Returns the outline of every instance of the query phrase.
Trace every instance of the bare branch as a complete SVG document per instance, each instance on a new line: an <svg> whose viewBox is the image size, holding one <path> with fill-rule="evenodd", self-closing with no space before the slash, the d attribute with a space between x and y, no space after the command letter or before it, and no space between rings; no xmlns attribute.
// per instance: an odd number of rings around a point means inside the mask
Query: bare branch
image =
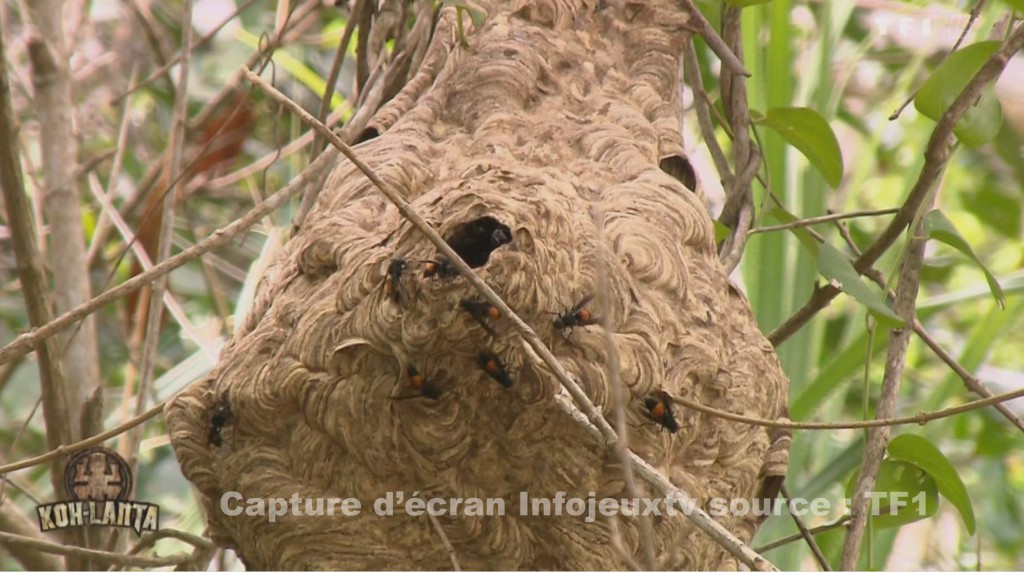
<svg viewBox="0 0 1024 572"><path fill-rule="evenodd" d="M0 466L0 475L39 465L48 461L64 457L72 453L98 445L135 427L156 416L162 412L165 403L160 403L144 413L112 429L69 445L58 447L45 454L21 461Z"/></svg>
<svg viewBox="0 0 1024 572"><path fill-rule="evenodd" d="M0 505L0 532L17 536L42 540L42 534L38 529L38 523L33 519L29 519L14 502L5 502ZM29 546L18 544L9 544L4 547L24 570L64 570L64 564L60 559L41 552Z"/></svg>
<svg viewBox="0 0 1024 572"><path fill-rule="evenodd" d="M740 264L753 221L754 205L752 182L761 164L762 157L757 145L750 138L750 118L746 79L743 75L733 75L723 74L721 79L724 105L733 136L733 161L737 174L723 178L726 198L719 220L733 231L722 246L719 255L728 274ZM741 9L725 6L723 10L724 43L736 54L742 54Z"/></svg>
<svg viewBox="0 0 1024 572"><path fill-rule="evenodd" d="M453 546L444 531L440 523L434 515L428 511L427 515L435 530L438 534L453 566L453 570L457 572L461 570L458 559Z"/></svg>
<svg viewBox="0 0 1024 572"><path fill-rule="evenodd" d="M759 553L763 553L800 540L804 538L803 533L800 532L756 548L754 549ZM845 527L849 521L849 516L845 515L835 522L808 529L808 533L814 535L838 528Z"/></svg>
<svg viewBox="0 0 1024 572"><path fill-rule="evenodd" d="M119 178L125 150L127 149L127 143L130 112L130 101L125 101L118 130L117 142L114 152L114 159L108 179L108 186L106 194L110 194ZM98 238L106 236L111 222L108 209L103 208L98 216L93 234L93 238L87 253L87 264L91 266L91 262L96 259L104 245ZM129 85L135 85L138 69L134 65L129 80Z"/></svg>
<svg viewBox="0 0 1024 572"><path fill-rule="evenodd" d="M745 68L742 62L717 33L693 2L692 0L682 0L682 4L691 17L698 33L721 60L723 64L731 73L747 77L751 75Z"/></svg>
<svg viewBox="0 0 1024 572"><path fill-rule="evenodd" d="M964 404L932 412L923 412L910 416L841 423L797 422L790 422L750 417L725 411L707 406L682 397L674 397L674 402L694 410L716 417L751 425L798 430L827 430L854 429L915 424L924 425L931 421L949 417L1024 397L1024 388L1012 391L998 394Z"/></svg>
<svg viewBox="0 0 1024 572"><path fill-rule="evenodd" d="M214 249L221 247L251 227L268 214L282 205L293 196L300 194L308 183L336 161L336 153L324 153L286 186L270 196L242 217L219 229L199 243L157 264L149 271L144 272L108 290L51 321L19 336L10 343L0 349L0 364L4 364L30 351L58 332L77 323L104 305L120 297L140 289L155 279Z"/></svg>
<svg viewBox="0 0 1024 572"><path fill-rule="evenodd" d="M632 465L629 460L629 434L625 406L627 390L620 377L620 361L618 351L613 337L611 319L610 291L607 276L609 271L607 266L613 258L608 252L604 240L604 213L597 209L593 214L599 253L597 261L597 298L607 358L606 365L610 385L612 389L613 411L616 427L617 439L615 443L615 451L621 462L626 493L632 499L640 498ZM647 514L638 515L640 527L639 540L646 570L656 570L652 523Z"/></svg>
<svg viewBox="0 0 1024 572"><path fill-rule="evenodd" d="M286 26L251 54L245 65L252 66L268 58L283 42L286 35L293 33L296 28L307 21L308 17L314 15L319 6L318 1L310 1L295 9ZM199 129L219 110L221 105L237 90L241 77L241 73L234 73L223 85L216 95L206 100L204 106L188 125L189 130ZM125 217L130 219L139 207L140 203L155 184L162 171L163 165L154 165L145 174L133 193L123 203L122 212ZM108 240L111 227L107 226L102 234L97 231L92 240L102 245ZM215 138L199 153L200 155L215 142ZM239 101L238 106L245 105L244 101ZM90 265L96 260L90 258ZM237 107L232 114L237 112Z"/></svg>
<svg viewBox="0 0 1024 572"><path fill-rule="evenodd" d="M350 44L356 21L354 15L362 13L362 6L368 0L356 0L348 19L341 39L338 45L325 86L317 118L321 122L326 124L331 100L335 92L338 77ZM315 135L311 155L315 156L322 150L324 142L321 137Z"/></svg>
<svg viewBox="0 0 1024 572"><path fill-rule="evenodd" d="M800 534L808 545L822 570L829 572L832 570L820 548L814 539L813 536L800 517L792 508L790 501L792 498L784 482L781 486L781 492L785 498L788 510L800 532Z"/></svg>
<svg viewBox="0 0 1024 572"><path fill-rule="evenodd" d="M866 217L882 216L895 213L900 209L896 208L886 208L888 209L867 210L844 213L835 213L814 217L810 217L783 224L754 228L750 230L750 234L766 233L805 227L830 222L846 219Z"/></svg>
<svg viewBox="0 0 1024 572"><path fill-rule="evenodd" d="M869 500L867 494L873 490L892 427L887 425L869 429L864 449L864 454L851 502L851 523L847 530L841 558L840 567L845 570L855 570L860 556L860 549L867 523ZM923 264L925 245L928 239L923 234L923 217L919 217L909 238L910 242L901 265L900 277L892 310L908 323L912 323L916 315L916 300L920 283L920 271ZM913 334L911 329L906 328L892 331L889 337L886 364L880 399L876 408L876 419L885 419L893 417L902 380L909 340ZM928 193L923 205L926 210L934 202L937 190Z"/></svg>
<svg viewBox="0 0 1024 572"><path fill-rule="evenodd" d="M188 79L191 60L192 26L192 0L184 0L182 8L182 44L179 74L171 126L170 153L167 169L169 183L163 199L160 231L155 260L158 263L170 257L177 199L183 187L182 166L187 124ZM147 320L139 368L139 381L135 398L134 416L142 413L154 373L157 349L163 314L163 297L166 290L167 275L156 277L151 286L148 311L145 315ZM134 467L136 463L137 448L141 437L141 429L128 432L126 443L129 466Z"/></svg>
<svg viewBox="0 0 1024 572"><path fill-rule="evenodd" d="M102 565L117 564L123 566L144 567L151 568L176 565L189 560L191 556L187 554L182 554L164 557L146 557L68 546L2 532L0 532L0 544L7 546L22 546L31 548L42 552L89 559Z"/></svg>
<svg viewBox="0 0 1024 572"><path fill-rule="evenodd" d="M969 19L958 38L952 47L943 57L936 67L941 66L951 54L957 51L962 44L970 30L978 18L986 0L976 0L976 1L970 12ZM920 89L920 86L912 91L912 92L906 99L888 118L891 121L898 119L903 110L913 101Z"/></svg>
<svg viewBox="0 0 1024 572"><path fill-rule="evenodd" d="M155 70L148 76L137 84L130 82L128 89L118 95L111 101L111 105L115 105L136 91L162 77L170 71L183 57L183 52L179 51L177 54L161 67ZM226 18L215 26L212 30L192 44L189 51L193 51L203 46L219 33L222 28L237 17L238 17L256 2L256 0L247 0L240 5Z"/></svg>
<svg viewBox="0 0 1024 572"><path fill-rule="evenodd" d="M716 138L714 124L711 118L702 76L692 39L686 43L684 51L684 75L694 93L694 106L702 135L719 173L720 179L724 181L733 175L724 153Z"/></svg>
<svg viewBox="0 0 1024 572"><path fill-rule="evenodd" d="M961 378L969 391L984 398L994 397L992 392L941 346L924 328L923 324L915 317L913 324L914 331L934 353L941 360L955 373ZM1004 417L1024 433L1024 421L1001 401L993 405ZM893 296L881 273L872 267L863 274L876 283L889 297ZM839 232L853 252L860 254L847 229L842 223L835 222Z"/></svg>

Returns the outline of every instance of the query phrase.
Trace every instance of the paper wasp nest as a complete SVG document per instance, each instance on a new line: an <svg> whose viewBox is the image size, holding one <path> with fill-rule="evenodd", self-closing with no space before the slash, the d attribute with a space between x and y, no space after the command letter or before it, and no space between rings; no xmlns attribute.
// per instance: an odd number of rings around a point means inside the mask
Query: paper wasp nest
<svg viewBox="0 0 1024 572"><path fill-rule="evenodd" d="M439 531L426 515L411 516L399 505L391 517L375 515L373 502L393 491L425 498L505 498L506 516L437 516L437 521L464 569L605 569L625 566L613 535L633 558L638 554L638 520L519 515L519 495L626 498L619 459L574 422L554 399L562 390L553 374L526 350L505 317L473 316L459 305L462 299L482 300L463 277L449 278L433 247L353 165L340 159L310 215L264 278L253 309L210 376L180 394L166 409L172 442L184 473L204 497L213 539L236 549L250 568L443 569L452 567ZM592 400L610 419L613 401L601 324L558 331L553 320L596 290L599 276L594 207L603 212L610 322L620 361L619 378L629 388L630 447L702 504L715 497L756 499L785 473L786 446L762 428L726 421L674 406L679 431L673 435L644 416L643 399L655 389L754 417L778 418L784 411L787 381L741 294L730 285L715 252L712 225L698 185L681 147L677 111L678 65L687 19L674 2L585 4L554 1L485 4L486 22L469 37L471 48L458 48L453 11L444 12L421 68L398 96L377 113L358 155L407 199L543 339ZM654 540L662 567L736 568L731 556L681 516L654 518ZM228 490L249 498L359 498L358 516L225 516L220 496ZM754 514L718 519L743 540L749 540L760 521ZM507 389L488 375L481 351L498 356L513 382ZM606 312L592 301L585 307L595 316ZM656 494L640 482L642 495Z"/></svg>

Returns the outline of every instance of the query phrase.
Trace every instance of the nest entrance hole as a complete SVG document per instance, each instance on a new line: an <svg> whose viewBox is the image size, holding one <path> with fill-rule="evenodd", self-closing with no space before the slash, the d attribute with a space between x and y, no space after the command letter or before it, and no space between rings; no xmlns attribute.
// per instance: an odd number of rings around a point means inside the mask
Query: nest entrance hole
<svg viewBox="0 0 1024 572"><path fill-rule="evenodd" d="M493 217L485 216L463 224L457 227L446 241L451 247L471 268L477 268L485 265L493 251L513 241L510 228Z"/></svg>

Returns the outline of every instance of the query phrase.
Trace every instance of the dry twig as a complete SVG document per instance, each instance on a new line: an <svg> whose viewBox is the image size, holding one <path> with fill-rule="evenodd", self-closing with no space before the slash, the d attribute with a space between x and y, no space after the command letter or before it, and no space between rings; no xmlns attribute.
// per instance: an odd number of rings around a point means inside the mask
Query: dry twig
<svg viewBox="0 0 1024 572"><path fill-rule="evenodd" d="M822 570L829 572L832 570L820 548L814 539L813 536L800 517L792 508L790 502L792 498L785 484L781 484L781 491L785 499L787 510L793 519L800 532L800 534L809 547Z"/></svg>
<svg viewBox="0 0 1024 572"><path fill-rule="evenodd" d="M163 199L160 231L155 260L158 264L170 256L177 198L183 185L182 166L187 124L188 79L191 60L192 26L192 0L183 0L183 29L181 62L171 127L170 154L168 165L168 180L176 183L169 183ZM148 311L145 315L147 320L139 367L139 380L135 400L134 415L138 416L143 412L145 401L155 370L159 337L163 314L163 297L166 290L167 275L155 277L151 286ZM141 437L141 429L127 433L126 448L129 455L128 462L132 468L136 465L137 448Z"/></svg>
<svg viewBox="0 0 1024 572"><path fill-rule="evenodd" d="M932 412L923 412L910 416L840 423L798 422L790 422L750 417L713 408L682 397L674 397L674 402L691 409L716 417L751 425L798 430L819 430L862 429L866 428L915 424L924 425L931 421L949 417L1024 397L1024 389L1018 389L977 400L964 404Z"/></svg>
<svg viewBox="0 0 1024 572"><path fill-rule="evenodd" d="M692 0L682 0L682 4L690 15L699 35L703 38L711 49L720 59L725 67L733 74L749 77L751 75L745 68L742 62L737 55L718 34L696 6Z"/></svg>
<svg viewBox="0 0 1024 572"><path fill-rule="evenodd" d="M435 530L438 534L453 566L453 570L457 572L461 570L458 559L453 546L444 531L440 523L432 513L428 511L427 515Z"/></svg>
<svg viewBox="0 0 1024 572"><path fill-rule="evenodd" d="M149 271L144 272L98 295L87 302L28 332L20 335L14 340L0 349L0 364L4 364L36 348L56 333L77 323L104 305L120 297L143 288L157 277L165 275L184 264L228 243L235 237L249 229L268 214L278 208L292 197L301 193L309 181L315 178L337 159L335 153L324 153L286 186L269 197L247 213L230 224L219 229L199 243L157 264Z"/></svg>
<svg viewBox="0 0 1024 572"><path fill-rule="evenodd" d="M612 334L610 292L607 278L609 261L613 259L607 251L603 232L605 221L603 212L594 212L594 223L596 231L596 241L599 251L597 262L597 298L607 358L606 365L610 385L612 389L613 413L616 426L617 439L615 443L615 451L621 462L626 493L630 499L640 498L632 465L629 461L629 434L625 407L627 390L620 377L620 361L618 351ZM646 570L656 570L656 563L651 520L648 515L642 514L638 516L640 526L639 540Z"/></svg>
<svg viewBox="0 0 1024 572"><path fill-rule="evenodd" d="M29 547L41 552L83 558L87 558L91 561L104 565L116 564L126 566L151 568L176 565L189 560L191 556L187 554L181 554L164 557L146 557L68 546L6 533L0 531L0 545L8 546L13 545Z"/></svg>

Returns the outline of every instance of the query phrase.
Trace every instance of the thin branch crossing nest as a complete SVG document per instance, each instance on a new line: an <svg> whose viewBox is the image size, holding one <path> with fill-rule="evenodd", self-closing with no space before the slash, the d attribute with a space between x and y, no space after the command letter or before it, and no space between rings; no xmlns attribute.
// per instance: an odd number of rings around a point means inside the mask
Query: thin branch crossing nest
<svg viewBox="0 0 1024 572"><path fill-rule="evenodd" d="M509 326L460 275L452 275L434 247L348 161L340 160L300 230L268 271L251 312L209 377L180 394L166 409L175 453L205 501L213 539L238 551L249 566L263 568L450 568L451 561L439 528L464 568L603 569L624 567L623 550L639 560L639 519L520 515L520 494L553 499L559 491L581 499L627 497L619 457L582 428L559 404L562 386ZM772 496L785 469L787 447L763 429L675 409L676 432L669 432L652 395L684 396L717 408L768 419L783 416L787 383L771 347L759 331L743 296L730 284L714 250L713 228L696 178L681 148L677 115L678 55L686 38L686 14L672 2L587 5L551 1L483 6L488 18L460 48L452 9L444 10L423 63L407 86L374 116L357 154L404 197L537 333L598 408L610 418L614 398L602 326L586 323L607 314L620 363L618 377L628 390L629 447L697 501ZM671 568L737 567L723 548L681 516L654 518L652 539L663 566ZM357 516L225 516L221 496L230 490L249 498L358 498L363 509ZM425 515L376 516L373 501L399 491L425 499L505 498L506 516L440 515L436 528ZM761 519L751 513L718 519L741 540L749 541ZM603 213L604 271L599 273L595 207ZM602 280L610 292L607 308L585 298L596 293Z"/></svg>

